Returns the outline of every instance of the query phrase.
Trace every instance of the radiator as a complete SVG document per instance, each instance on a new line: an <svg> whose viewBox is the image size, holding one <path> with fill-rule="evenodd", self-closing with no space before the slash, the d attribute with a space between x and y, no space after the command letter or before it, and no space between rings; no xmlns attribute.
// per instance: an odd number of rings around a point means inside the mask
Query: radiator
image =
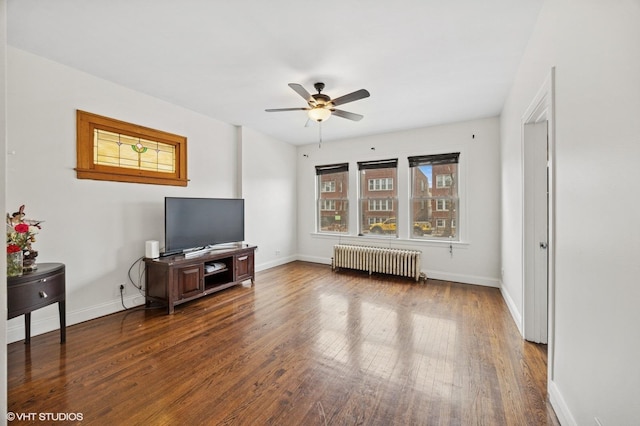
<svg viewBox="0 0 640 426"><path fill-rule="evenodd" d="M366 271L370 274L374 272L410 277L414 278L419 281L421 274L420 262L421 260L421 251L390 248L363 246L342 244L334 245L334 252L332 260L332 269L335 270L341 268L353 269Z"/></svg>

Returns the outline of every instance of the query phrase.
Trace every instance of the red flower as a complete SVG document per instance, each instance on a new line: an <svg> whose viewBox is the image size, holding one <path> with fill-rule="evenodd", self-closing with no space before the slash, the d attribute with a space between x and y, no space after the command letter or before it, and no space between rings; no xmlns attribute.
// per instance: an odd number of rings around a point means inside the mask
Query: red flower
<svg viewBox="0 0 640 426"><path fill-rule="evenodd" d="M29 230L29 225L24 223L20 223L16 225L15 226L14 228L16 232L21 233L27 233Z"/></svg>
<svg viewBox="0 0 640 426"><path fill-rule="evenodd" d="M22 249L17 245L13 244L9 244L8 246L7 244L7 253L14 253L22 251Z"/></svg>

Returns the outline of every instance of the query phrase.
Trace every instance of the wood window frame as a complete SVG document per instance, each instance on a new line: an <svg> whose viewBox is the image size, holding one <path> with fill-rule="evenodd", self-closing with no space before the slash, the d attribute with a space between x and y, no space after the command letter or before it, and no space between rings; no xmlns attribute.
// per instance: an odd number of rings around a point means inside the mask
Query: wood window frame
<svg viewBox="0 0 640 426"><path fill-rule="evenodd" d="M76 171L78 179L87 179L149 184L180 186L187 186L188 182L187 173L187 138L182 136L114 119L83 111L77 110L76 119L77 123L77 164ZM113 166L108 166L94 163L94 131L97 129L175 146L175 172L169 173L135 169Z"/></svg>

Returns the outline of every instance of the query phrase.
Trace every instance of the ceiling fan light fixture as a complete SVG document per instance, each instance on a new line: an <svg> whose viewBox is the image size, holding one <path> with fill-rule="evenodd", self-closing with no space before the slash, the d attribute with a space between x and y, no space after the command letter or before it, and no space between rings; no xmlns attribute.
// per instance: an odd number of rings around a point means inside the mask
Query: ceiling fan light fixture
<svg viewBox="0 0 640 426"><path fill-rule="evenodd" d="M302 85L295 83L289 83L289 87L291 88L306 101L307 107L291 108L266 109L267 112L293 111L304 110L308 113L308 121L312 120L319 123L327 120L333 115L342 118L354 121L360 121L364 116L335 108L336 106L359 100L370 96L369 91L361 89L334 99L320 92L324 89L324 83L318 82L313 85L319 93L311 95Z"/></svg>
<svg viewBox="0 0 640 426"><path fill-rule="evenodd" d="M328 109L326 109L322 106L318 106L309 110L308 113L309 118L317 122L322 122L327 120L331 115L331 111Z"/></svg>

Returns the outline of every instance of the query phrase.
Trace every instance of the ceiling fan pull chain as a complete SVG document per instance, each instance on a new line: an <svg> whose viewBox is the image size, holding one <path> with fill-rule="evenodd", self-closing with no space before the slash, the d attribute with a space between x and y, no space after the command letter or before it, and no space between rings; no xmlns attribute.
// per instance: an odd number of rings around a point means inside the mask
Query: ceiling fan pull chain
<svg viewBox="0 0 640 426"><path fill-rule="evenodd" d="M319 122L319 149L321 148L322 138L322 122Z"/></svg>

